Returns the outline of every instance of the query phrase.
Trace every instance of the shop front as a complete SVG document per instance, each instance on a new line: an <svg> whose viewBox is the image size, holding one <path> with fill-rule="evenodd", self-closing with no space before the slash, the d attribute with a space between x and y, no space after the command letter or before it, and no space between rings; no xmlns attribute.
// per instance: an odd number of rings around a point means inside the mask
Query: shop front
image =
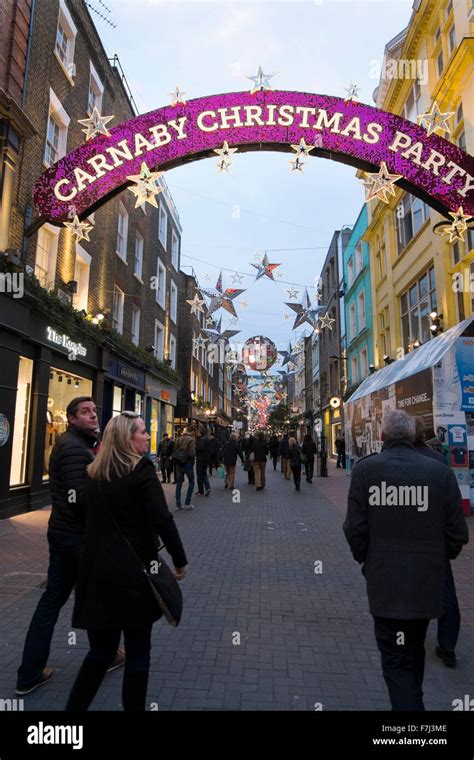
<svg viewBox="0 0 474 760"><path fill-rule="evenodd" d="M145 372L120 358L109 353L107 360L107 371L104 384L104 401L103 428L109 420L124 411L133 411L143 416L145 407Z"/></svg>
<svg viewBox="0 0 474 760"><path fill-rule="evenodd" d="M0 420L0 519L44 506L49 503L49 482L48 469L51 452L57 438L67 427L66 409L70 401L79 396L90 396L95 399L100 420L102 408L103 371L102 350L83 341L72 339L69 334L30 311L24 304L2 297L0 304L0 359L2 370Z"/></svg>
<svg viewBox="0 0 474 760"><path fill-rule="evenodd" d="M150 455L154 462L156 460L159 443L165 433L174 438L175 428L175 412L177 401L177 388L147 372L145 380L145 385L147 396L145 419L147 426L151 436L150 447Z"/></svg>

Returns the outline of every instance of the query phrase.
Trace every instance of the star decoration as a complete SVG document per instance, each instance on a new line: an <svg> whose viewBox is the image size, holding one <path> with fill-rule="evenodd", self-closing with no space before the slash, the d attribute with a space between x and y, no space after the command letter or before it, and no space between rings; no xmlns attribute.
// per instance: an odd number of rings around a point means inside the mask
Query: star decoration
<svg viewBox="0 0 474 760"><path fill-rule="evenodd" d="M140 174L127 176L127 179L135 183L136 185L128 188L136 197L135 208L148 202L155 207L158 208L155 196L161 192L162 188L158 186L156 181L158 177L162 176L163 172L151 172L145 162L142 162L141 167Z"/></svg>
<svg viewBox="0 0 474 760"><path fill-rule="evenodd" d="M241 309L247 309L248 307L248 303L245 301L243 301L239 304Z"/></svg>
<svg viewBox="0 0 474 760"><path fill-rule="evenodd" d="M283 367L284 366L289 363L296 364L296 358L303 352L299 351L293 351L292 347L290 342L288 346L288 351L277 351L284 357L281 363Z"/></svg>
<svg viewBox="0 0 474 760"><path fill-rule="evenodd" d="M299 144L292 144L291 147L296 153L297 157L309 157L310 151L314 150L315 146L313 145L311 146L307 144L304 138L302 138Z"/></svg>
<svg viewBox="0 0 474 760"><path fill-rule="evenodd" d="M196 294L192 300L186 300L187 303L191 305L191 314L196 314L197 316L199 312L204 313L204 309L205 301L204 299L200 300L196 292Z"/></svg>
<svg viewBox="0 0 474 760"><path fill-rule="evenodd" d="M451 130L447 124L447 120L454 115L454 112L448 112L442 113L439 108L436 101L434 101L431 107L430 111L417 116L417 120L418 124L427 130L427 135L429 136L437 130L441 130L443 132L447 132L448 136L450 136Z"/></svg>
<svg viewBox="0 0 474 760"><path fill-rule="evenodd" d="M222 317L221 317L218 322L213 329L202 330L208 337L211 344L215 344L222 340L226 341L227 340L240 332L235 330L227 330L221 331Z"/></svg>
<svg viewBox="0 0 474 760"><path fill-rule="evenodd" d="M282 279L285 275L285 272L283 271L278 271L280 272L276 272L276 276L278 279Z"/></svg>
<svg viewBox="0 0 474 760"><path fill-rule="evenodd" d="M207 327L211 327L211 329L214 329L215 325L215 323L214 319L210 316L209 315L206 319L206 325Z"/></svg>
<svg viewBox="0 0 474 760"><path fill-rule="evenodd" d="M85 128L81 130L86 134L86 141L90 140L97 134L102 134L105 136L109 137L110 133L106 126L106 124L114 118L114 115L110 116L101 116L96 106L94 106L91 116L85 119L78 120L78 123L83 124Z"/></svg>
<svg viewBox="0 0 474 760"><path fill-rule="evenodd" d="M295 298L295 299L298 298L300 292L293 288L291 288L286 290L290 299Z"/></svg>
<svg viewBox="0 0 474 760"><path fill-rule="evenodd" d="M170 92L170 95L172 99L171 106L175 106L179 104L186 105L186 100L182 97L186 94L183 90L182 92L178 84L176 88L171 94Z"/></svg>
<svg viewBox="0 0 474 760"><path fill-rule="evenodd" d="M193 350L198 350L201 348L205 348L207 341L208 340L204 339L200 334L197 338L193 336Z"/></svg>
<svg viewBox="0 0 474 760"><path fill-rule="evenodd" d="M281 265L278 263L271 263L269 262L267 254L265 254L263 259L260 264L250 264L258 270L256 280L260 279L261 277L266 276L270 279L274 280L273 274L273 270Z"/></svg>
<svg viewBox="0 0 474 760"><path fill-rule="evenodd" d="M227 141L224 141L222 148L212 150L220 157L217 163L219 173L224 170L230 172L232 164L232 155L239 150L236 148L230 148Z"/></svg>
<svg viewBox="0 0 474 760"><path fill-rule="evenodd" d="M296 156L295 158L289 161L289 162L291 166L290 171L293 172L298 171L302 173L304 172L304 162L302 161L301 160L299 156Z"/></svg>
<svg viewBox="0 0 474 760"><path fill-rule="evenodd" d="M284 319L286 320L290 319L290 315L287 313L284 314Z"/></svg>
<svg viewBox="0 0 474 760"><path fill-rule="evenodd" d="M350 100L357 99L361 88L356 86L356 85L351 82L351 83L347 89L346 87L344 91L348 93L348 97L345 99L346 101Z"/></svg>
<svg viewBox="0 0 474 760"><path fill-rule="evenodd" d="M232 301L244 292L246 291L242 289L235 289L229 288L223 291L222 278L222 272L221 270L216 286L215 291L202 290L203 294L211 298L211 302L209 306L208 313L210 315L219 308L223 308L234 317L238 318Z"/></svg>
<svg viewBox="0 0 474 760"><path fill-rule="evenodd" d="M332 323L336 321L335 319L330 317L328 312L320 318L320 326L321 328L328 327L332 332L333 326L332 328Z"/></svg>
<svg viewBox="0 0 474 760"><path fill-rule="evenodd" d="M245 77L254 82L253 88L249 91L252 95L257 92L263 90L273 90L269 83L269 79L273 78L276 74L265 74L260 64L257 70L256 76L251 76Z"/></svg>
<svg viewBox="0 0 474 760"><path fill-rule="evenodd" d="M463 208L461 205L456 212L449 212L449 214L453 219L452 226L456 228L459 231L464 233L468 228L467 222L474 217L464 214Z"/></svg>
<svg viewBox="0 0 474 760"><path fill-rule="evenodd" d="M368 173L364 182L366 190L366 202L374 199L378 199L389 204L389 196L396 196L394 185L399 179L402 179L402 175L390 174L384 160L382 162L378 173Z"/></svg>
<svg viewBox="0 0 474 760"><path fill-rule="evenodd" d="M237 272L235 272L232 276L231 280L233 284L236 283L242 284L243 276Z"/></svg>
<svg viewBox="0 0 474 760"><path fill-rule="evenodd" d="M319 305L317 306L312 306L310 298L307 289L305 289L305 294L301 303L302 304L287 303L285 304L293 310L297 315L292 329L295 329L301 326L302 324L307 323L313 328L314 328L318 319L318 312L327 307Z"/></svg>
<svg viewBox="0 0 474 760"><path fill-rule="evenodd" d="M89 233L93 229L93 225L90 224L86 221L81 222L76 214L72 222L64 222L64 226L70 229L72 235L76 238L76 243L83 239L90 243Z"/></svg>

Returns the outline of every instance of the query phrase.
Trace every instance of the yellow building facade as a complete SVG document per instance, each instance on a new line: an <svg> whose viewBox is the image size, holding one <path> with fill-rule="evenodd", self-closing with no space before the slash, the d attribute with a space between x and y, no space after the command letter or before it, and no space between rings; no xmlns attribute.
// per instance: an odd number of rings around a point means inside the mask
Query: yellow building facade
<svg viewBox="0 0 474 760"><path fill-rule="evenodd" d="M453 244L433 232L433 227L445 218L417 198L398 188L389 204L371 200L368 211L369 224L364 239L369 243L373 310L374 357L376 367L384 366L384 358L398 359L407 351L412 350L416 341L425 342L432 336L430 313L434 311L443 315L440 325L446 330L474 313L474 231L467 231L462 240ZM435 100L442 112L454 112L448 120L451 134L437 132L467 152L474 154L474 6L472 0L416 0L408 27L386 45L380 83L374 94L374 99L378 107L416 122L417 115L427 112Z"/></svg>

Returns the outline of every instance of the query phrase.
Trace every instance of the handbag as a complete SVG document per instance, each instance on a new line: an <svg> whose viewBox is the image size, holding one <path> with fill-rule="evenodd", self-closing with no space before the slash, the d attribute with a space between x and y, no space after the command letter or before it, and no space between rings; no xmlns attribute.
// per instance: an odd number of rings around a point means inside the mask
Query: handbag
<svg viewBox="0 0 474 760"><path fill-rule="evenodd" d="M217 475L220 479L223 479L225 476L225 469L223 465L219 465L216 471Z"/></svg>
<svg viewBox="0 0 474 760"><path fill-rule="evenodd" d="M157 559L154 564L156 564L156 571L151 571L146 568L128 540L119 528L115 519L110 509L106 506L117 531L127 545L145 576L149 585L150 590L168 623L173 627L177 627L181 619L183 606L183 599L181 590L173 572L161 556L160 558L159 551L165 547L161 546L158 549Z"/></svg>
<svg viewBox="0 0 474 760"><path fill-rule="evenodd" d="M175 448L172 453L172 457L178 464L183 466L188 462L189 456L189 452L181 448Z"/></svg>

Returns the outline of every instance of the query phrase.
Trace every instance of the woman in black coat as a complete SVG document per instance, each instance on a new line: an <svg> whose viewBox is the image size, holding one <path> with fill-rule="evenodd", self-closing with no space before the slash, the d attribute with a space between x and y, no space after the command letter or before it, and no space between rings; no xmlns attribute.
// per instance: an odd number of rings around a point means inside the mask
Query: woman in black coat
<svg viewBox="0 0 474 760"><path fill-rule="evenodd" d="M266 483L265 472L267 457L269 449L264 437L263 431L259 431L252 445L252 452L254 456L253 464L255 475L255 482L257 491L264 489Z"/></svg>
<svg viewBox="0 0 474 760"><path fill-rule="evenodd" d="M296 491L300 491L301 473L301 468L302 462L301 455L301 451L299 447L295 438L291 437L289 440L289 454L290 464L292 472L295 485Z"/></svg>
<svg viewBox="0 0 474 760"><path fill-rule="evenodd" d="M315 455L317 451L317 447L310 434L306 434L303 441L302 447L302 451L304 455L305 462L305 466L306 478L307 482L312 483L312 481L314 470L314 463Z"/></svg>
<svg viewBox="0 0 474 760"><path fill-rule="evenodd" d="M85 542L76 589L72 626L88 630L90 649L77 676L66 707L67 712L87 710L116 654L123 630L126 656L122 693L124 711L144 711L150 659L152 625L162 614L138 561L150 569L156 564L160 536L173 561L177 580L181 580L186 576L187 560L178 531L169 510L152 462L144 455L148 448L150 437L140 416L132 412L123 412L111 420L106 427L101 448L94 461L89 467L85 495L87 510L87 525Z"/></svg>
<svg viewBox="0 0 474 760"><path fill-rule="evenodd" d="M232 433L228 442L224 445L222 454L224 467L226 471L224 488L234 489L235 476L237 457L241 458L242 464L244 463L242 450L238 440L237 434Z"/></svg>

